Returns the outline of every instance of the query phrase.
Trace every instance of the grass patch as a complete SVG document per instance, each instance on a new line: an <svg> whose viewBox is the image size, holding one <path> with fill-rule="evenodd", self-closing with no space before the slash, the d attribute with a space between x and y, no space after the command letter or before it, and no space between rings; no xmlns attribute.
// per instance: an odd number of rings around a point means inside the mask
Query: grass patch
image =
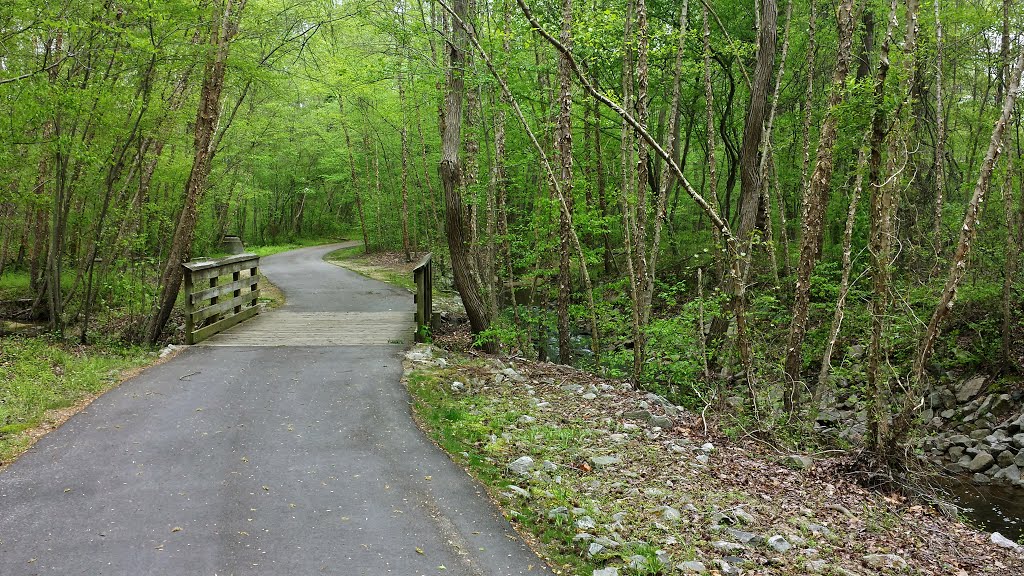
<svg viewBox="0 0 1024 576"><path fill-rule="evenodd" d="M34 338L4 338L0 347L0 465L10 462L30 445L34 436L28 432L52 419L50 412L69 408L82 401L106 391L118 384L127 370L147 365L155 359L155 353L147 348L106 343L86 347L68 345L46 337Z"/></svg>
<svg viewBox="0 0 1024 576"><path fill-rule="evenodd" d="M406 263L403 259L400 263L386 257L391 253L376 253L366 254L362 245L358 245L337 250L325 256L325 260L370 278L398 286L414 292L416 288L413 278L412 269L416 263Z"/></svg>
<svg viewBox="0 0 1024 576"><path fill-rule="evenodd" d="M344 239L337 239L330 238L326 239L306 239L276 244L256 246L249 246L245 248L246 252L253 253L261 257L264 257L283 252L295 249L313 246L344 241Z"/></svg>
<svg viewBox="0 0 1024 576"><path fill-rule="evenodd" d="M481 386L480 382L465 384L471 390L466 393L451 391L453 379L465 379L463 370L475 361L453 358L450 367L421 367L409 373L406 379L417 418L433 440L490 490L493 496L501 500L507 517L541 542L550 561L562 567L565 574L590 574L592 570L602 565L602 557L594 559L580 557L578 545L572 541L577 533L571 511L591 510L589 499L574 488L575 482L556 483L543 490L529 480L510 477L505 467L508 461L525 454L530 456L539 464L546 461L564 462L572 458L581 443L590 433L583 424L568 427L537 423L518 423L519 417L530 412L527 399L472 392ZM567 467L560 467L548 474L562 476L575 475L579 472ZM529 490L532 497L525 499L508 488L513 484ZM548 514L555 509L565 509L566 513Z"/></svg>

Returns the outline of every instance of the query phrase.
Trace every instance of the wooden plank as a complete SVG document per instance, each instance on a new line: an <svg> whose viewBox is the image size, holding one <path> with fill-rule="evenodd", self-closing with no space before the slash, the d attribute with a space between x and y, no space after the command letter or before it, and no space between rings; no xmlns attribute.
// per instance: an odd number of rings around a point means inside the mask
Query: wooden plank
<svg viewBox="0 0 1024 576"><path fill-rule="evenodd" d="M219 259L201 260L184 263L183 266L189 270L195 272L208 270L214 268L220 267L251 260L259 260L259 256L252 253L244 253Z"/></svg>
<svg viewBox="0 0 1024 576"><path fill-rule="evenodd" d="M258 297L259 291L245 293L244 295L220 302L214 303L208 306L193 311L192 316L194 323L198 324L203 320L229 311L237 306L245 305L251 301L254 302Z"/></svg>
<svg viewBox="0 0 1024 576"><path fill-rule="evenodd" d="M184 274L185 302L185 315L186 321L185 326L186 344L190 345L195 343L193 338L194 324L192 317L193 307L191 298L189 296L193 289L193 283L191 271L186 270Z"/></svg>
<svg viewBox="0 0 1024 576"><path fill-rule="evenodd" d="M213 297L217 297L248 287L255 285L258 281L258 277L247 277L231 282L220 285L214 288L210 288L199 291L192 294L191 299L193 304L209 299Z"/></svg>
<svg viewBox="0 0 1024 576"><path fill-rule="evenodd" d="M423 256L419 262L413 269L414 273L422 268L423 268L429 264L432 258L432 253L428 253Z"/></svg>
<svg viewBox="0 0 1024 576"><path fill-rule="evenodd" d="M197 283L200 281L225 275L232 274L235 272L248 269L253 268L254 260L247 260L249 261L238 262L214 268L205 269L193 272L194 279Z"/></svg>
<svg viewBox="0 0 1024 576"><path fill-rule="evenodd" d="M207 338L235 325L257 314L259 310L259 306L252 306L243 310L240 314L233 315L195 331L194 336L194 342L201 342Z"/></svg>

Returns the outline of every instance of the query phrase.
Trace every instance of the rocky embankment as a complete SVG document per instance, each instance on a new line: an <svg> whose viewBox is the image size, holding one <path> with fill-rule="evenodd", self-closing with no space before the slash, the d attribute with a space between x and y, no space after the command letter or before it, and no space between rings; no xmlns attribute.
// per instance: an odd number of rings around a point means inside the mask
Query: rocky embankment
<svg viewBox="0 0 1024 576"><path fill-rule="evenodd" d="M941 463L945 470L953 474L969 474L974 482L981 484L998 483L1024 488L1021 473L1024 468L1024 409L1021 405L1021 393L984 393L988 383L984 376L975 376L955 386L943 386L932 391L927 398L923 417L928 423L928 428L936 433L923 442L924 453L932 460Z"/></svg>
<svg viewBox="0 0 1024 576"><path fill-rule="evenodd" d="M620 381L604 380L568 367L491 357L473 357L419 345L406 355L407 382L418 418L442 446L457 446L451 456L485 480L509 519L542 543L542 551L567 574L618 576L649 574L814 574L851 575L911 573L971 575L1019 573L1024 566L1024 548L996 534L984 534L898 496L870 492L847 480L842 459L780 453L762 443L724 435L712 418L706 419Z"/></svg>

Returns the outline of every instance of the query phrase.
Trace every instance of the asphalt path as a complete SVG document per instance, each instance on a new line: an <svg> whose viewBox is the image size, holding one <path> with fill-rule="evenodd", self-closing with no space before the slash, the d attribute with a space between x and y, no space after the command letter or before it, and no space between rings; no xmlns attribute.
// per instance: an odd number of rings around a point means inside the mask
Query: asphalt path
<svg viewBox="0 0 1024 576"><path fill-rule="evenodd" d="M75 575L507 575L551 573L492 506L481 487L424 436L411 419L409 400L400 382L402 346L193 347L123 383L44 438L0 474L0 576L48 574ZM263 272L287 294L286 312L413 311L409 293L325 263L321 258L337 246L299 249L263 259Z"/></svg>

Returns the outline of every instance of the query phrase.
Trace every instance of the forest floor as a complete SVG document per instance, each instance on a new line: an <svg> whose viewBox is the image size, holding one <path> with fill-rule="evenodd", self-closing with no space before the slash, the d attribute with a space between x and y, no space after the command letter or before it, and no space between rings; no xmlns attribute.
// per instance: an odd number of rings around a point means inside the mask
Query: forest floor
<svg viewBox="0 0 1024 576"><path fill-rule="evenodd" d="M417 346L407 356L405 378L420 425L450 456L484 484L509 519L561 573L590 575L692 573L745 574L869 574L892 573L973 575L1016 573L1024 569L1024 549L994 542L991 536L906 497L864 489L847 472L853 456L841 450L809 455L787 453L764 441L742 436L711 411L696 415L622 381L604 379L571 367L507 357L487 356L468 349L469 332L458 329L436 337L432 346ZM380 255L361 261L362 273L382 279L395 274L394 256Z"/></svg>

